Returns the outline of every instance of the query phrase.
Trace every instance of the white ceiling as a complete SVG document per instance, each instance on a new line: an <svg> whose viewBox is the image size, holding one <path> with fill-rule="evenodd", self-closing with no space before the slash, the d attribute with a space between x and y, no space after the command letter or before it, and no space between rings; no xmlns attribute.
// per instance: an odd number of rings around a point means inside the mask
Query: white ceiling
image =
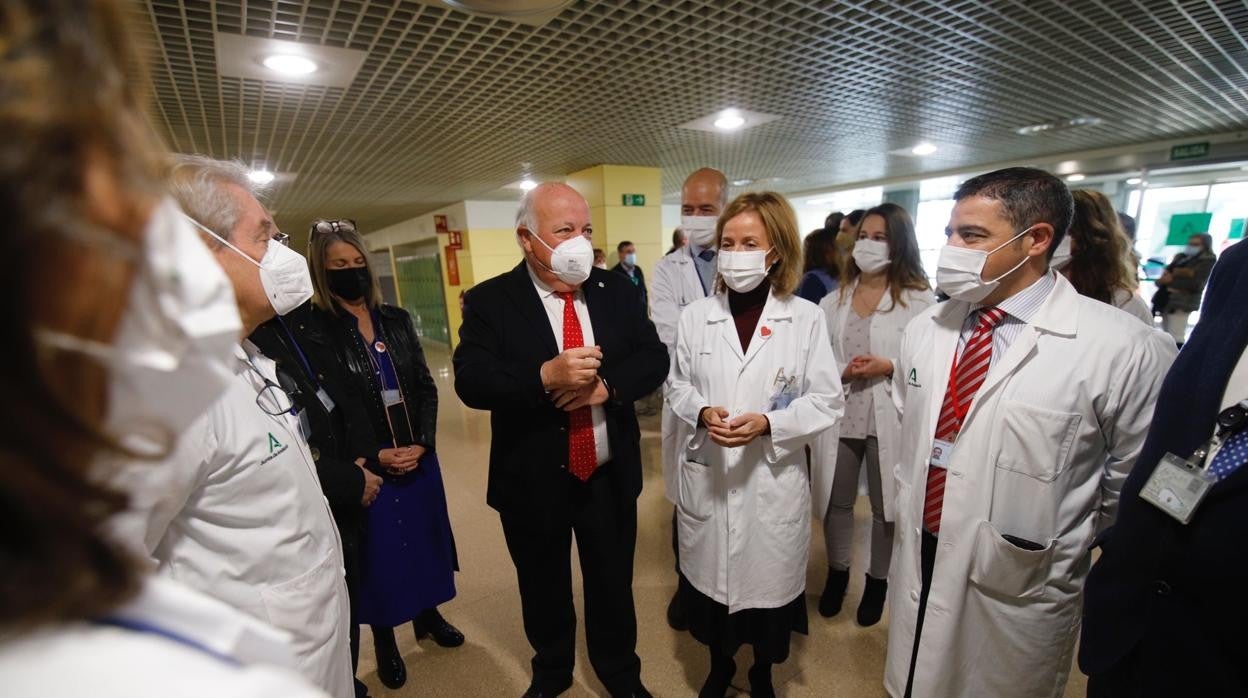
<svg viewBox="0 0 1248 698"><path fill-rule="evenodd" d="M703 165L783 191L808 191L857 181L912 175L1056 153L1248 128L1248 4L1241 0L998 0L809 2L770 0L681 1L577 0L541 27L469 14L435 3L354 0L138 1L139 18L154 39L153 118L172 148L263 165L280 174L271 202L284 229L298 235L313 217L354 217L367 232L459 199L512 196L499 188L526 175L557 176L599 163L662 166L664 192L675 192L686 173ZM215 32L366 51L368 55L350 87L329 87L220 76L215 63ZM727 107L778 115L780 119L732 135L678 128ZM1100 117L1100 125L1024 136L1018 127L1080 116ZM937 144L938 153L920 158L907 153L920 140Z"/></svg>

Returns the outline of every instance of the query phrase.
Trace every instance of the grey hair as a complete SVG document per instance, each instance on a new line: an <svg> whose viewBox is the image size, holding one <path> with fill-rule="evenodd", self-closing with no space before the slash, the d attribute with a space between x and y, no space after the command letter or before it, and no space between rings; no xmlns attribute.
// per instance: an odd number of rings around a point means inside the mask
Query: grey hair
<svg viewBox="0 0 1248 698"><path fill-rule="evenodd" d="M538 233L538 224L536 219L535 202L537 193L541 186L540 185L524 193L520 201L515 220L517 229L523 227L534 233Z"/></svg>
<svg viewBox="0 0 1248 698"><path fill-rule="evenodd" d="M184 213L227 240L231 240L233 231L239 223L242 213L239 203L222 185L234 184L259 199L265 192L264 188L251 181L248 167L238 160L226 161L213 159L202 155L177 154L167 174L169 189ZM209 243L214 247L221 245L219 241L213 240Z"/></svg>

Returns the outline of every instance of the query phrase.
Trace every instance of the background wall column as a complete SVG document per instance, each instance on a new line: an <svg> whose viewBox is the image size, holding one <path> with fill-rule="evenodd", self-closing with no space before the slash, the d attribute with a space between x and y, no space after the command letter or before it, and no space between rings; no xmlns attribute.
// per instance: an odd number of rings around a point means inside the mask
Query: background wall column
<svg viewBox="0 0 1248 698"><path fill-rule="evenodd" d="M632 241L637 248L638 264L645 272L651 270L670 245L670 234L664 235L662 224L661 197L661 172L659 168L616 165L599 165L567 175L567 183L581 193L589 203L594 230L594 246L606 251L609 268L617 263L616 246L622 241ZM638 196L644 197L644 205L625 205L626 195L630 204L639 203Z"/></svg>

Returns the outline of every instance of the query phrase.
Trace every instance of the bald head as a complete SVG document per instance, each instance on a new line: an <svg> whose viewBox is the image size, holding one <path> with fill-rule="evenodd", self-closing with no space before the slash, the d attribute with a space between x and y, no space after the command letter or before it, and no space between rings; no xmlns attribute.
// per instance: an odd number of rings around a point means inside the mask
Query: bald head
<svg viewBox="0 0 1248 698"><path fill-rule="evenodd" d="M682 216L718 216L727 203L728 191L728 182L726 176L720 171L710 168L702 168L689 175L682 186Z"/></svg>

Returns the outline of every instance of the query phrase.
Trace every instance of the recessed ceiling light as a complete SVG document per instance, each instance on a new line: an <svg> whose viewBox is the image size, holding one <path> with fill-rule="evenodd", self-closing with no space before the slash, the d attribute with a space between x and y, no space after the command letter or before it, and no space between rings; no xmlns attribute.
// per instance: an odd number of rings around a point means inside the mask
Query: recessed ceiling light
<svg viewBox="0 0 1248 698"><path fill-rule="evenodd" d="M911 150L912 153L917 156L924 156L932 154L937 151L937 147L930 143L925 142L914 146Z"/></svg>
<svg viewBox="0 0 1248 698"><path fill-rule="evenodd" d="M1082 174L1072 174L1067 177L1066 180L1073 183L1078 182L1084 181L1086 179L1086 175Z"/></svg>
<svg viewBox="0 0 1248 698"><path fill-rule="evenodd" d="M1131 185L1139 185L1143 181L1141 177L1133 177L1126 180L1126 184Z"/></svg>
<svg viewBox="0 0 1248 698"><path fill-rule="evenodd" d="M523 191L527 192L532 190L539 186L537 182L529 178L524 178L519 184L519 188Z"/></svg>
<svg viewBox="0 0 1248 698"><path fill-rule="evenodd" d="M720 114L713 123L716 128L721 130L728 131L736 130L744 126L746 122L745 118L735 109L730 109L722 112Z"/></svg>
<svg viewBox="0 0 1248 698"><path fill-rule="evenodd" d="M254 183L258 185L266 185L274 181L275 175L266 169L261 169L257 170L253 170L248 173L248 178Z"/></svg>
<svg viewBox="0 0 1248 698"><path fill-rule="evenodd" d="M747 178L745 179L732 180L732 186L746 186L752 184L755 180Z"/></svg>
<svg viewBox="0 0 1248 698"><path fill-rule="evenodd" d="M302 56L282 54L267 56L263 61L264 66L283 75L306 75L316 72L318 68L317 64L312 60Z"/></svg>
<svg viewBox="0 0 1248 698"><path fill-rule="evenodd" d="M1103 119L1097 117L1081 116L1021 127L1014 130L1021 135L1032 135L1052 131L1057 131L1088 126L1094 126L1103 123Z"/></svg>

